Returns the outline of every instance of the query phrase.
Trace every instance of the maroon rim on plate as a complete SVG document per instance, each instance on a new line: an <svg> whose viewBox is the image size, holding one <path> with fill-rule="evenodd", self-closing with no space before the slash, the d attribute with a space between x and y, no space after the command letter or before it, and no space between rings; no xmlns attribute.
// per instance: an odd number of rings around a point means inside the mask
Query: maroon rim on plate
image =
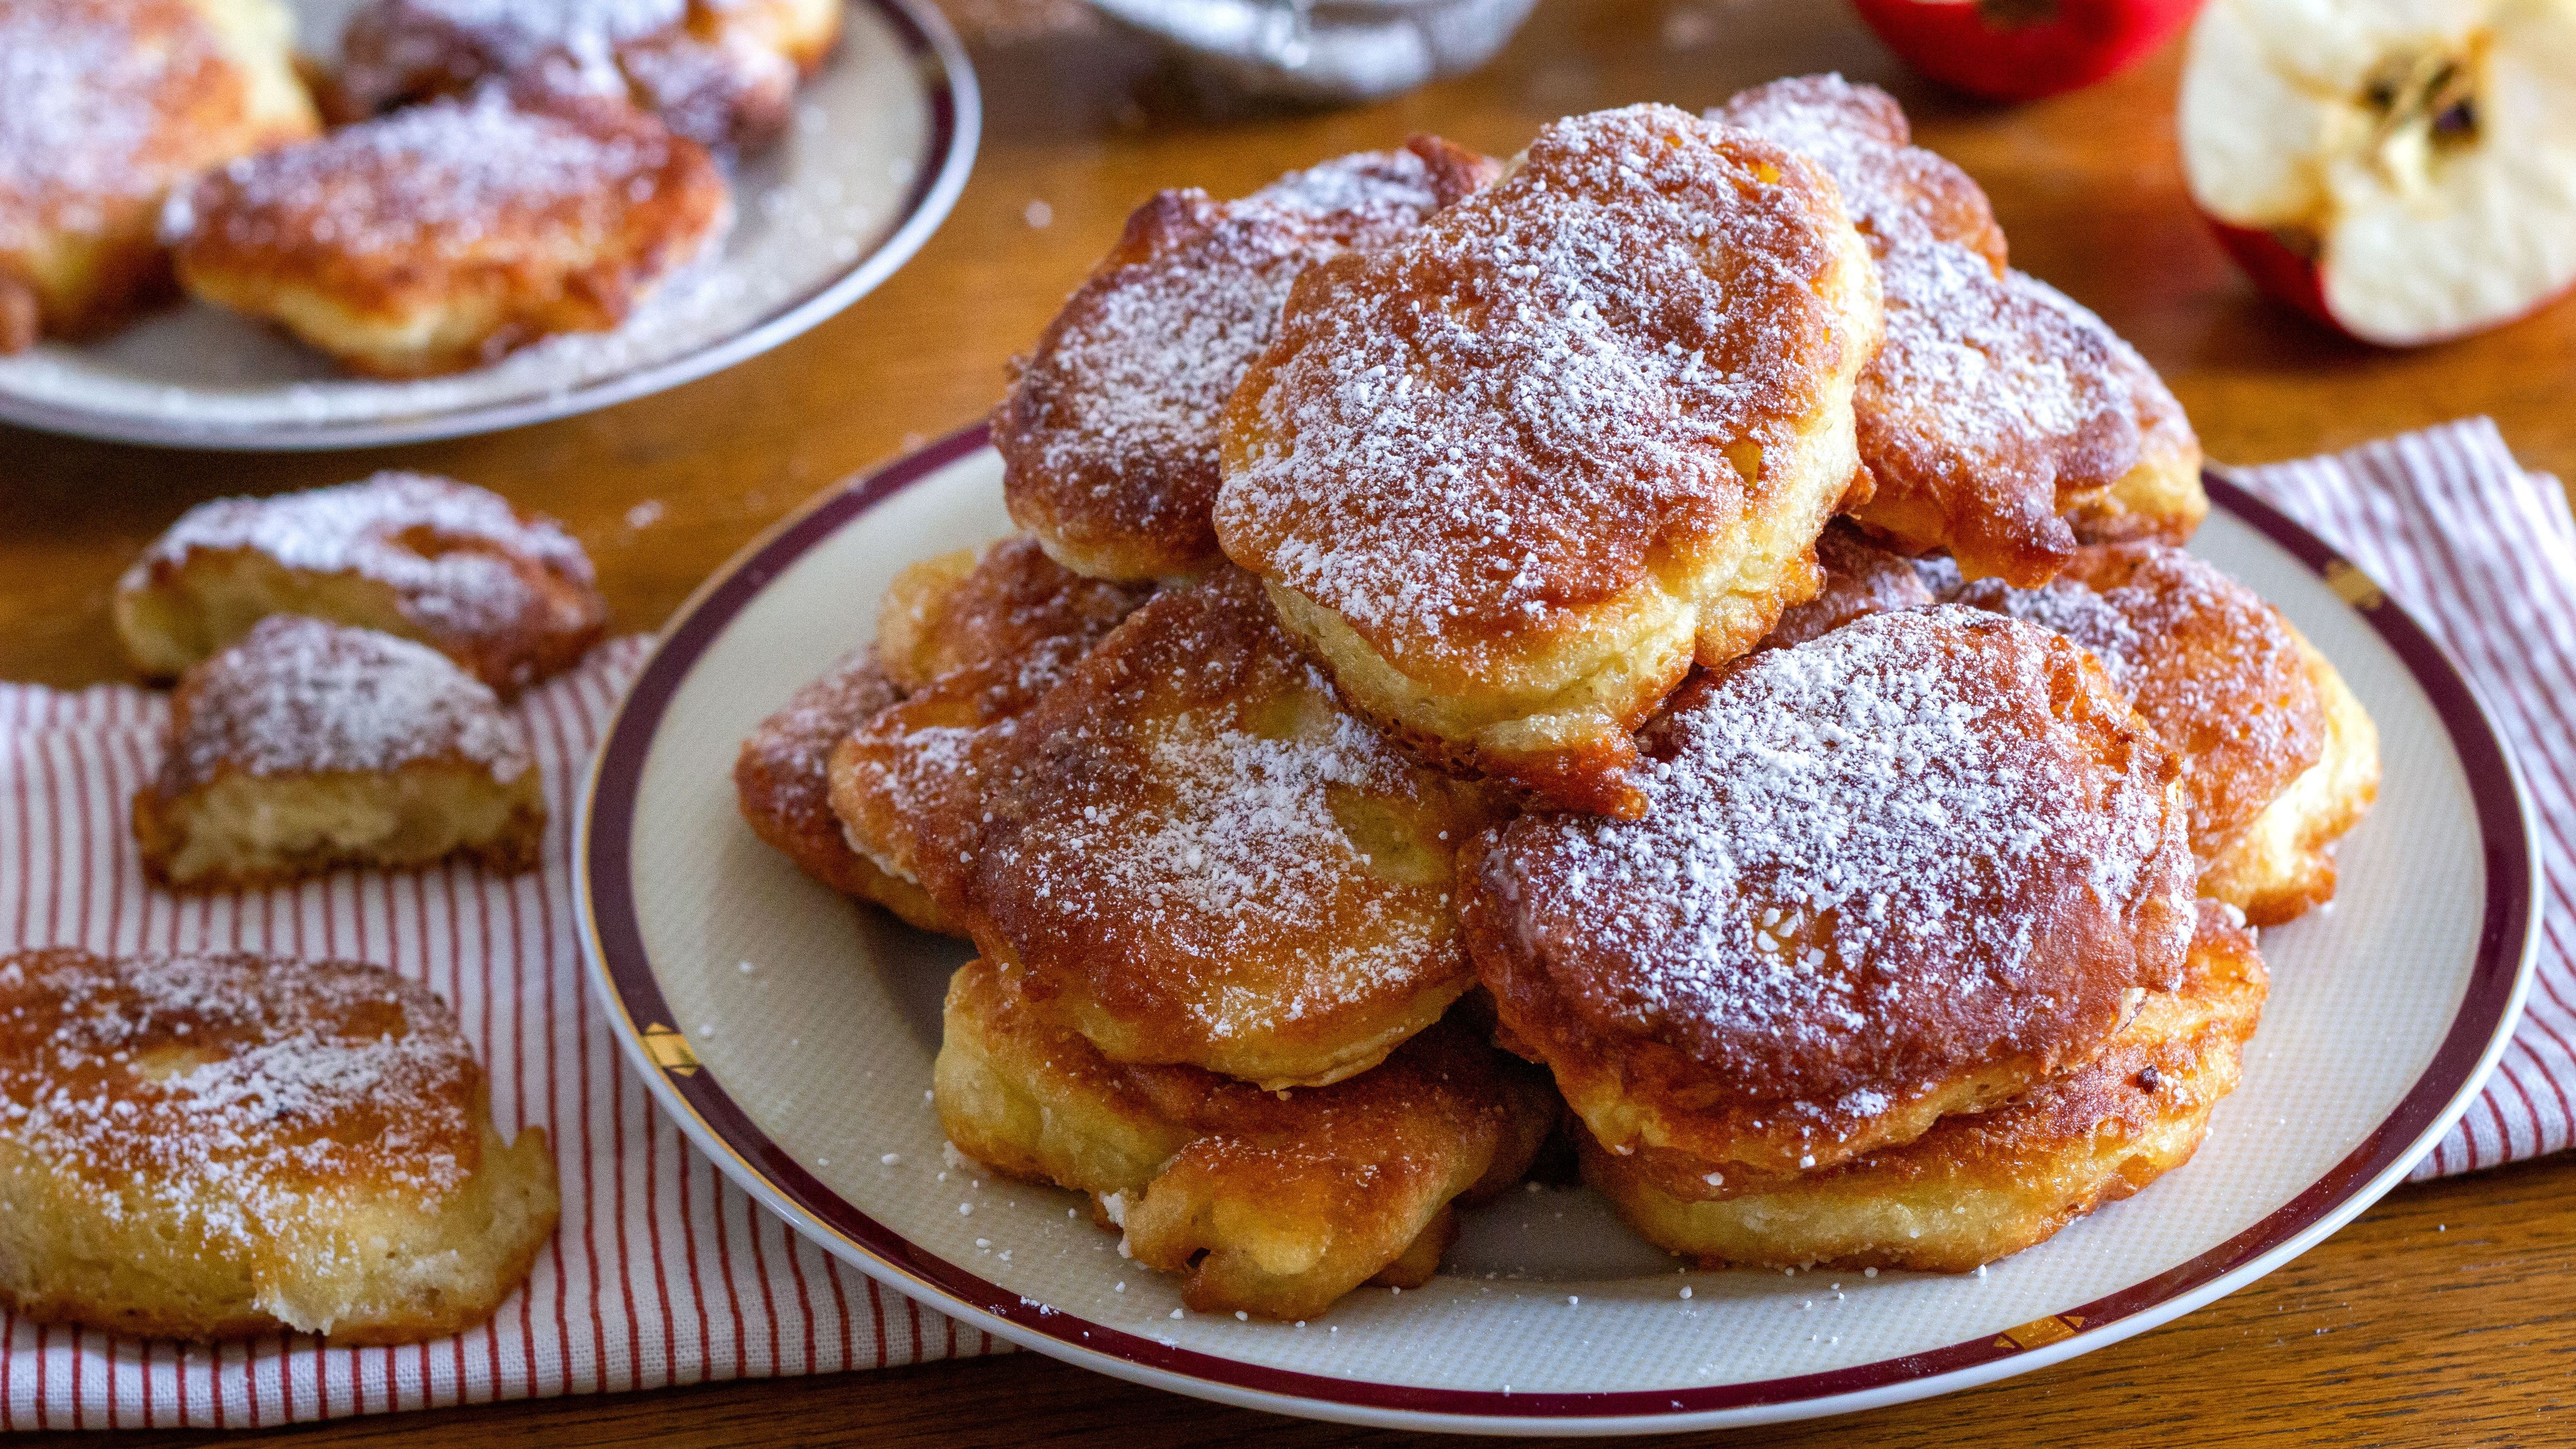
<svg viewBox="0 0 2576 1449"><path fill-rule="evenodd" d="M2517 1015L2535 924L2534 861L2525 802L2511 761L2473 692L2437 642L2397 604L2382 597L2354 605L2431 701L2459 758L2476 806L2487 881L2484 912L2467 991L2440 1048L2396 1108L2347 1156L2289 1202L2235 1237L2161 1274L2056 1314L2057 1324L2026 1341L2008 1333L1833 1371L1741 1383L1660 1390L1510 1393L1388 1384L1280 1369L1164 1344L1040 1305L916 1246L826 1187L764 1133L707 1069L680 1075L649 1064L632 1023L673 1018L649 964L632 893L631 841L642 774L658 726L685 676L736 615L794 560L884 500L986 445L980 425L932 443L828 493L710 581L672 625L620 708L595 765L577 854L594 968L629 1027L620 1035L636 1068L777 1195L860 1256L853 1261L949 1311L987 1320L1007 1337L1099 1367L1126 1367L1170 1388L1294 1400L1371 1415L1436 1416L1459 1428L1501 1428L1505 1421L1546 1421L1571 1430L1584 1421L1685 1417L1901 1392L1902 1386L1969 1372L1973 1382L2048 1363L2142 1330L2227 1289L2222 1279L2358 1210L2355 1194L2423 1154L2466 1102ZM2303 526L2224 478L2205 476L2212 503L2250 525L2324 579L2353 567ZM1972 1374L2007 1360L2023 1361L1998 1373Z"/></svg>

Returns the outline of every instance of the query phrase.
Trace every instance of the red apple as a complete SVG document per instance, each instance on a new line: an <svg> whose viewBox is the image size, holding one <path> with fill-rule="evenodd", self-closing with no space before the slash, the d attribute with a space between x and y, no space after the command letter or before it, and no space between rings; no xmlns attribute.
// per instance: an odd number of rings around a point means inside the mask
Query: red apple
<svg viewBox="0 0 2576 1449"><path fill-rule="evenodd" d="M2201 0L1854 0L1861 16L1900 57L1929 77L1979 97L2000 102L2021 102L2077 89L2109 77L2147 55L2189 19Z"/></svg>
<svg viewBox="0 0 2576 1449"><path fill-rule="evenodd" d="M2193 200L2258 288L2360 340L2397 347L2453 338L2523 316L2576 284L2576 0L2214 0L2192 31L2179 106L2182 154Z"/></svg>

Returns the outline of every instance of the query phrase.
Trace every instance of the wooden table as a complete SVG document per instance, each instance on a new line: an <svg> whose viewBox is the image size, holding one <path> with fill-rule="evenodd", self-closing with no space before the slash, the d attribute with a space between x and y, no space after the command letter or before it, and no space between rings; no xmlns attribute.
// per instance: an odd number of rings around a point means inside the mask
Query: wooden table
<svg viewBox="0 0 2576 1449"><path fill-rule="evenodd" d="M564 519L590 546L624 628L652 629L701 578L771 518L853 470L977 418L993 400L1007 355L1026 344L1143 194L1167 184L1238 195L1291 166L1431 128L1501 154L1562 113L1650 98L1698 107L1773 75L1828 69L1890 85L1910 106L1921 136L1987 185L2021 264L2102 312L2171 379L2216 460L2249 462L2301 455L2464 414L2490 413L2529 466L2576 476L2576 305L2447 349L2385 354L2337 341L2255 297L2211 244L2183 196L2170 131L2178 54L2090 92L2010 112L1969 107L1912 82L1840 9L1802 0L1545 0L1515 44L1486 72L1370 108L1310 115L1216 106L1132 41L1092 28L977 45L988 108L983 155L954 216L911 266L838 319L735 371L604 413L492 437L359 455L239 457L107 447L0 429L0 677L74 685L120 676L107 625L108 590L126 560L185 506L220 494L308 487L395 465L454 473ZM1729 1437L1729 1444L1824 1444L1861 1429L1876 1442L2457 1443L2557 1440L2576 1382L2575 1159L2402 1190L2295 1265L2173 1326L1999 1386L1850 1420ZM1379 1437L1206 1406L1020 1355L976 1364L438 1413L305 1429L302 1443L561 1444L1228 1442L1319 1445Z"/></svg>

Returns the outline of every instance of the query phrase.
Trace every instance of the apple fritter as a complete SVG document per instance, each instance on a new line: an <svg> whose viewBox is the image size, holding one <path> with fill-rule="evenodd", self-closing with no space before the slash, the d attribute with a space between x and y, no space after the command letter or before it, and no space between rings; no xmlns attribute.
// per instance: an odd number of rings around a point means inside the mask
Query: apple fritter
<svg viewBox="0 0 2576 1449"><path fill-rule="evenodd" d="M2259 1022L2269 982L2251 930L2222 905L2201 902L2199 930L2177 986L2147 994L2135 1015L2098 1057L1989 1111L1945 1117L1915 1141L1738 1196L1715 1200L1678 1198L1587 1137L1582 1142L1584 1175L1644 1237L1703 1266L1889 1268L1962 1273L2035 1245L2104 1204L2130 1196L2189 1159L2207 1132L2212 1108L2238 1085L2243 1048Z"/></svg>
<svg viewBox="0 0 2576 1449"><path fill-rule="evenodd" d="M1489 792L1426 767L1336 702L1330 681L1275 624L1257 580L1228 567L1160 594L1129 617L1021 721L1007 763L983 798L992 816L976 847L973 936L986 954L1028 973L1046 1006L1117 1062L1186 1064L1275 1087L1324 1084L1365 1070L1440 1017L1472 981L1452 902L1457 848L1490 818Z"/></svg>
<svg viewBox="0 0 2576 1449"><path fill-rule="evenodd" d="M1122 1230L1124 1250L1149 1267L1185 1275L1183 1300L1199 1311L1240 1311L1283 1320L1314 1318L1363 1282L1415 1287L1431 1278L1454 1231L1451 1203L1499 1193L1525 1174L1558 1115L1544 1077L1485 1045L1473 1032L1445 1023L1413 1038L1374 1070L1329 1086L1272 1092L1190 1067L1115 1065L1034 999L1026 976L982 958L959 970L949 989L935 1074L937 1104L946 1134L964 1153L1006 1174L1090 1193L1101 1220Z"/></svg>
<svg viewBox="0 0 2576 1449"><path fill-rule="evenodd" d="M31 347L39 333L69 339L93 338L172 292L168 257L156 233L166 193L212 167L315 134L320 123L292 67L292 20L276 0L0 0L0 354Z"/></svg>
<svg viewBox="0 0 2576 1449"><path fill-rule="evenodd" d="M404 1343L456 1334L488 1319L523 1279L556 1227L556 1164L541 1128L504 1140L491 1122L485 1079L448 1008L424 989L372 965L225 955L100 956L69 947L0 956L0 1301L22 1317L126 1335L204 1340L315 1332L338 1344Z"/></svg>
<svg viewBox="0 0 2576 1449"><path fill-rule="evenodd" d="M2259 924L2278 924L2333 893L2332 843L2351 827L2374 797L2378 771L2374 728L2333 669L2271 605L2206 562L2164 543L2080 547L2059 579L2036 590L2014 589L1993 578L1959 586L1948 597L2048 627L2095 653L2160 737L2190 764L2184 783L2203 892L2242 908Z"/></svg>
<svg viewBox="0 0 2576 1449"><path fill-rule="evenodd" d="M485 91L470 99L417 106L227 167L175 193L165 221L181 283L199 299L274 322L358 373L414 378L478 367L551 335L614 328L671 273L709 250L731 220L730 187L704 148L620 103L561 104Z"/></svg>
<svg viewBox="0 0 2576 1449"><path fill-rule="evenodd" d="M1866 487L1852 435L1851 388L1879 340L1879 306L1867 252L1824 172L1773 141L1656 105L1569 117L1544 128L1501 181L1437 213L1389 246L1332 257L1297 279L1271 343L1228 403L1216 526L1227 555L1265 580L1285 626L1327 665L1346 700L1433 757L1524 784L1557 804L1629 815L1642 808L1632 733L1696 661L1713 665L1748 649L1817 584L1811 548L1826 519Z"/></svg>
<svg viewBox="0 0 2576 1449"><path fill-rule="evenodd" d="M291 614L265 619L238 643L187 671L171 698L169 736L158 774L133 798L133 825L144 867L154 881L176 888L240 887L291 879L345 865L409 868L461 853L501 871L535 868L547 818L540 775L523 729L486 686L425 645Z"/></svg>
<svg viewBox="0 0 2576 1449"><path fill-rule="evenodd" d="M1244 199L1218 203L1196 188L1160 192L1135 211L1118 243L1052 320L1029 355L1015 362L1011 388L993 416L993 441L1004 461L1004 491L1012 516L1069 567L1104 578L1145 579L1195 574L1221 558L1210 516L1219 486L1219 414L1250 364L1269 342L1291 284L1310 265L1348 249L1382 244L1414 228L1423 217L1491 180L1497 163L1430 136L1398 151L1357 153L1288 175Z"/></svg>
<svg viewBox="0 0 2576 1449"><path fill-rule="evenodd" d="M2001 576L2026 586L2051 578L2078 543L2078 526L2097 537L2186 537L2208 506L2198 480L2199 449L2181 410L2151 369L2089 310L2007 264L2004 238L1975 182L1948 161L1913 145L1902 109L1885 92L1829 75L1779 80L1739 94L1711 116L1749 128L1810 157L1834 176L1877 261L1886 309L1886 343L1862 376L1855 398L1860 450L1876 488L1854 517L1908 553L1946 547L1972 577Z"/></svg>
<svg viewBox="0 0 2576 1449"><path fill-rule="evenodd" d="M1464 860L1466 937L1511 1045L1546 1064L1591 1134L1678 1197L1723 1197L1915 1139L1945 1113L1988 1108L2097 1055L2143 991L2171 989L2192 933L2192 867L2178 762L2089 655L2047 630L1952 605L1866 617L1805 644L1763 651L1697 679L1642 737L1651 810L1638 822L1534 813L1487 832Z"/></svg>
<svg viewBox="0 0 2576 1449"><path fill-rule="evenodd" d="M520 513L496 493L436 475L386 471L352 483L269 497L220 499L191 508L120 579L112 607L119 638L136 666L152 676L172 676L237 641L264 617L290 612L426 642L505 695L578 663L605 634L607 612L590 559L577 541L552 519Z"/></svg>

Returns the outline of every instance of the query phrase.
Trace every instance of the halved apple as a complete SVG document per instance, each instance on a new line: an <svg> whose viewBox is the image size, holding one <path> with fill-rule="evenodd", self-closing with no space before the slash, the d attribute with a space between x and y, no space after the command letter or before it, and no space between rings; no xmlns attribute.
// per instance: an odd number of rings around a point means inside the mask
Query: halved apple
<svg viewBox="0 0 2576 1449"><path fill-rule="evenodd" d="M2201 0L1855 0L1860 15L1900 57L1927 76L1973 95L2000 102L2021 102L2080 88L2112 75L2145 56L2189 19Z"/></svg>
<svg viewBox="0 0 2576 1449"><path fill-rule="evenodd" d="M2193 199L2259 287L2358 339L2397 347L2446 340L2522 316L2576 284L2576 0L2212 0L2191 33L2179 109L2183 159Z"/></svg>

